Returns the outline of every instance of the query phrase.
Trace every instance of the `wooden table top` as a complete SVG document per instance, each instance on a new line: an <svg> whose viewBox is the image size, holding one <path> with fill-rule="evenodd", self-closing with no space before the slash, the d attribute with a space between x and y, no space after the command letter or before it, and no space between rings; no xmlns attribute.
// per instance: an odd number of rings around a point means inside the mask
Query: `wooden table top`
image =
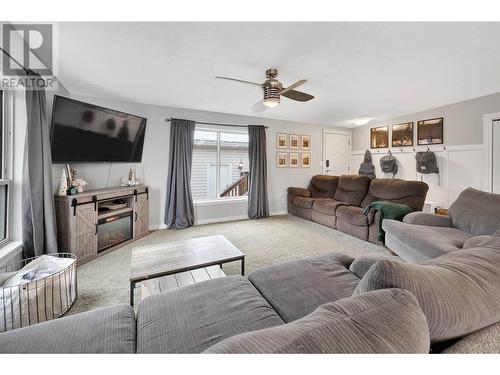
<svg viewBox="0 0 500 375"><path fill-rule="evenodd" d="M155 245L151 245L136 247L132 250L131 263L130 281L140 281L165 275L188 271L193 269L207 267L216 264L244 259L244 254L228 240L222 235L216 235Z"/></svg>

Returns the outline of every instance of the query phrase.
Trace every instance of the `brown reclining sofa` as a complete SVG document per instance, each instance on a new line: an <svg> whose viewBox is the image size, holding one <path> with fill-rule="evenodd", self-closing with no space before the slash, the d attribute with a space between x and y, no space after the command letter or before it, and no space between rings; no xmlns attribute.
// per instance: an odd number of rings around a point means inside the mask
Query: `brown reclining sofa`
<svg viewBox="0 0 500 375"><path fill-rule="evenodd" d="M379 213L373 210L366 215L362 213L368 205L375 201L388 201L408 205L415 211L422 211L428 188L427 183L416 181L408 181L400 179L376 179L370 180L367 176L347 175L339 176L317 175L312 178L308 188L288 187L288 212L307 220L311 220L320 224L325 225L364 240L379 243L377 239L379 228Z"/></svg>

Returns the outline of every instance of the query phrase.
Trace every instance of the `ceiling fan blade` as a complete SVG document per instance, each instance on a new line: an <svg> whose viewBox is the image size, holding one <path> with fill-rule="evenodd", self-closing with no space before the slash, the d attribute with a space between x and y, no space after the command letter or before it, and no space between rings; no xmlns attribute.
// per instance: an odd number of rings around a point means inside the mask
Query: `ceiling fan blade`
<svg viewBox="0 0 500 375"><path fill-rule="evenodd" d="M257 113L261 113L267 109L268 107L264 105L262 100L256 103L252 106L252 111Z"/></svg>
<svg viewBox="0 0 500 375"><path fill-rule="evenodd" d="M256 85L261 87L264 85L257 83L233 78L220 76L215 76L215 78L228 80L240 82L249 84Z"/></svg>
<svg viewBox="0 0 500 375"><path fill-rule="evenodd" d="M282 89L279 94L282 95L296 88L297 87L302 85L308 81L304 79L302 80L300 80L286 88Z"/></svg>
<svg viewBox="0 0 500 375"><path fill-rule="evenodd" d="M310 100L314 98L312 95L298 91L292 90L289 91L280 95L282 95L288 98L296 101L305 102Z"/></svg>

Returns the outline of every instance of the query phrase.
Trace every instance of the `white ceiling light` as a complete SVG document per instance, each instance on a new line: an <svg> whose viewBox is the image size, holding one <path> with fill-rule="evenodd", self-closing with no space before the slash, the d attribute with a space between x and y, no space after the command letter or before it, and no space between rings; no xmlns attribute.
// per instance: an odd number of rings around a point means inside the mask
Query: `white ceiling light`
<svg viewBox="0 0 500 375"><path fill-rule="evenodd" d="M275 107L280 103L280 99L272 97L264 99L263 104L268 107L271 108Z"/></svg>
<svg viewBox="0 0 500 375"><path fill-rule="evenodd" d="M360 126L368 124L369 122L373 120L373 118L371 117L364 117L360 118L356 118L351 121L357 126Z"/></svg>

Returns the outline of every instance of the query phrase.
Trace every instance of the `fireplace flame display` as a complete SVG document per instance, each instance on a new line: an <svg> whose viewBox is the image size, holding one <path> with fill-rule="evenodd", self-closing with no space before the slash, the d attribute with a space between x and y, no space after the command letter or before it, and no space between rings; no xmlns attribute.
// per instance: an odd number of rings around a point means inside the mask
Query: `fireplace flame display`
<svg viewBox="0 0 500 375"><path fill-rule="evenodd" d="M132 239L133 235L132 230L133 226L132 217L132 212L130 212L108 217L99 220L97 232L98 240L98 251L102 251L119 243Z"/></svg>

